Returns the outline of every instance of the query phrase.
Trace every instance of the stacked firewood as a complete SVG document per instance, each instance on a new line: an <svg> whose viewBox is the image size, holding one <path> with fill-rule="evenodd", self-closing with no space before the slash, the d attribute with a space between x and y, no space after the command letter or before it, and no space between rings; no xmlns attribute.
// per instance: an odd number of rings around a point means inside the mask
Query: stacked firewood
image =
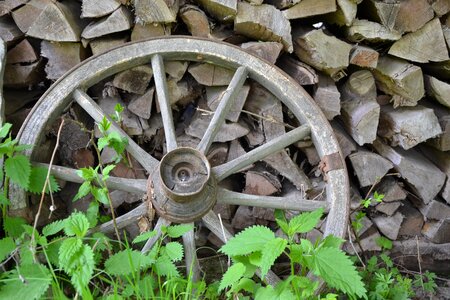
<svg viewBox="0 0 450 300"><path fill-rule="evenodd" d="M7 117L18 127L34 102L52 82L89 56L99 54L127 42L160 36L186 34L236 44L280 67L309 92L334 128L349 168L351 180L353 220L361 207L360 200L372 196L375 191L384 195L383 203L373 203L358 235L358 242L348 246L348 251L360 250L367 251L380 250L374 240L381 235L396 241L396 251L408 254L417 253L418 246L431 249L422 266L438 270L446 265L435 261L450 261L450 88L450 61L448 50L450 43L450 1L446 0L190 0L65 0L5 0L0 3L0 36L8 45L7 63L4 81ZM261 86L247 81L227 119L227 127L221 130L209 155L210 159L218 164L234 158L298 125L290 119L283 105ZM203 133L218 99L233 75L233 71L209 65L174 61L167 64L169 93L178 110L176 115L178 139L186 145L195 145ZM288 150L269 157L235 176L232 181L224 183L245 193L260 195L278 195L291 192L304 194L311 198L319 199L324 197L323 181L318 171L319 157L311 142L303 141ZM161 117L156 104L150 66L140 66L113 76L98 89L91 89L103 110L112 112L116 102L125 105L123 126L129 135L143 141L150 141L155 157L164 153ZM273 212L245 206L235 207L216 207L230 231L236 231L252 224L268 224L273 221ZM87 161L82 145L76 152L83 158L69 157L67 165L80 166ZM411 264L417 265L416 257L412 256ZM220 242L211 237L210 243Z"/></svg>

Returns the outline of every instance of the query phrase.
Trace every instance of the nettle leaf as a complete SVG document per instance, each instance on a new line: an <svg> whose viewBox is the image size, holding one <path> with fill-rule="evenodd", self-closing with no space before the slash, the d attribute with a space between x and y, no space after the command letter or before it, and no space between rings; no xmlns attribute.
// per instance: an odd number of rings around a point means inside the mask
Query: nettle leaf
<svg viewBox="0 0 450 300"><path fill-rule="evenodd" d="M348 256L345 255L345 253L338 249L329 247L324 247L317 249L313 257L313 263L312 270L316 276L321 276L330 287L335 288L347 294L360 297L361 298L367 298L363 282L355 267Z"/></svg>
<svg viewBox="0 0 450 300"><path fill-rule="evenodd" d="M78 253L76 264L75 268L69 273L71 276L71 281L74 286L78 292L82 292L87 286L92 277L94 271L95 265L94 255L93 251L91 247L83 243L82 247Z"/></svg>
<svg viewBox="0 0 450 300"><path fill-rule="evenodd" d="M6 237L0 240L0 262L4 260L16 247L14 240L10 237Z"/></svg>
<svg viewBox="0 0 450 300"><path fill-rule="evenodd" d="M125 249L125 250L118 252L112 256L107 259L105 263L105 268L106 272L112 275L127 275L136 272L149 266L154 262L150 257L145 255L138 251L129 249Z"/></svg>
<svg viewBox="0 0 450 300"><path fill-rule="evenodd" d="M329 247L338 248L342 245L345 240L342 239L334 236L332 235L327 235L320 243L320 247Z"/></svg>
<svg viewBox="0 0 450 300"><path fill-rule="evenodd" d="M254 294L256 287L256 283L252 279L246 278L241 278L238 283L233 284L232 289L233 291L238 292L242 290L252 294Z"/></svg>
<svg viewBox="0 0 450 300"><path fill-rule="evenodd" d="M109 205L108 190L107 188L100 188L92 186L91 187L91 192L95 199L101 203L107 205Z"/></svg>
<svg viewBox="0 0 450 300"><path fill-rule="evenodd" d="M31 165L29 160L27 156L21 155L17 155L12 157L7 158L5 162L5 173L11 180L13 182L17 184L22 188L27 190L29 184L29 180L31 172Z"/></svg>
<svg viewBox="0 0 450 300"><path fill-rule="evenodd" d="M253 226L247 228L228 241L225 245L221 247L219 251L230 256L241 255L246 255L256 251L261 251L265 246L268 242L276 238L274 234L269 228L262 226Z"/></svg>
<svg viewBox="0 0 450 300"><path fill-rule="evenodd" d="M91 182L89 181L84 181L80 186L78 191L76 195L74 196L73 201L75 201L83 197L84 197L90 193L91 189Z"/></svg>
<svg viewBox="0 0 450 300"><path fill-rule="evenodd" d="M102 173L103 177L103 180L106 180L110 173L116 166L117 165L111 164L109 165L104 168L103 169Z"/></svg>
<svg viewBox="0 0 450 300"><path fill-rule="evenodd" d="M53 235L64 229L65 224L65 220L57 220L45 226L42 230L42 232L44 236L48 236Z"/></svg>
<svg viewBox="0 0 450 300"><path fill-rule="evenodd" d="M96 171L91 167L87 168L82 168L76 171L77 175L85 180L90 181L94 180L96 177Z"/></svg>
<svg viewBox="0 0 450 300"><path fill-rule="evenodd" d="M5 123L0 129L0 139L2 139L6 137L9 133L11 128L12 128L12 124L8 123Z"/></svg>
<svg viewBox="0 0 450 300"><path fill-rule="evenodd" d="M31 172L30 179L28 189L29 192L37 194L41 194L47 177L48 169L44 167L32 167ZM59 186L54 176L50 175L48 184L47 184L45 192L49 193L50 190L53 193L59 191Z"/></svg>
<svg viewBox="0 0 450 300"><path fill-rule="evenodd" d="M162 257L158 257L155 263L156 272L159 276L174 277L179 277L180 275L178 271L176 266L174 264L169 258L165 256L160 256Z"/></svg>
<svg viewBox="0 0 450 300"><path fill-rule="evenodd" d="M219 286L219 291L220 291L238 282L243 276L245 272L246 268L244 264L240 263L235 263L227 270L223 276Z"/></svg>
<svg viewBox="0 0 450 300"><path fill-rule="evenodd" d="M58 252L59 266L63 269L67 271L71 270L72 266L72 262L74 257L81 248L82 246L82 240L78 238L74 237L71 237L66 239L62 242Z"/></svg>
<svg viewBox="0 0 450 300"><path fill-rule="evenodd" d="M259 288L256 293L255 298L255 300L295 300L297 299L293 293L288 289L285 289L281 291L280 292L276 290L270 285L267 285L269 286Z"/></svg>
<svg viewBox="0 0 450 300"><path fill-rule="evenodd" d="M162 251L162 253L163 253L168 256L170 260L174 262L179 261L183 258L183 246L178 242L170 242L166 244Z"/></svg>
<svg viewBox="0 0 450 300"><path fill-rule="evenodd" d="M188 232L194 228L194 226L190 224L182 224L178 225L168 226L166 229L167 235L172 238L178 238L182 236L184 234Z"/></svg>
<svg viewBox="0 0 450 300"><path fill-rule="evenodd" d="M107 136L103 136L105 137L100 137L97 142L97 146L100 151L102 150L109 145L109 137Z"/></svg>
<svg viewBox="0 0 450 300"><path fill-rule="evenodd" d="M76 236L80 238L84 237L89 229L89 221L85 215L81 212L76 212L74 213L73 213L66 219L64 228L64 232L69 236Z"/></svg>
<svg viewBox="0 0 450 300"><path fill-rule="evenodd" d="M289 223L289 230L288 235L291 236L295 234L296 233L305 233L311 231L318 223L324 212L323 208L321 208L311 212L306 212L299 215L291 219Z"/></svg>
<svg viewBox="0 0 450 300"><path fill-rule="evenodd" d="M132 243L134 244L146 241L150 238L155 236L157 232L154 230L150 230L152 231L149 231L142 233L133 240Z"/></svg>
<svg viewBox="0 0 450 300"><path fill-rule="evenodd" d="M280 238L275 238L275 239L268 242L264 247L262 251L261 264L260 263L261 271L261 277L264 278L274 263L277 258L282 254L287 245L287 240Z"/></svg>
<svg viewBox="0 0 450 300"><path fill-rule="evenodd" d="M1 192L0 193L0 205L8 205L10 204L10 200ZM0 174L3 174L2 170L1 172L0 170ZM0 178L0 182L3 182L2 178L1 180Z"/></svg>
<svg viewBox="0 0 450 300"><path fill-rule="evenodd" d="M4 220L4 224L3 224L5 232L6 232L7 236L9 236L13 238L19 238L22 234L24 231L23 225L27 224L26 220L20 217L9 217L7 216Z"/></svg>
<svg viewBox="0 0 450 300"><path fill-rule="evenodd" d="M86 218L88 219L90 226L90 228L92 228L96 226L98 222L99 207L99 203L95 201L90 202L90 203L86 212Z"/></svg>
<svg viewBox="0 0 450 300"><path fill-rule="evenodd" d="M45 265L38 264L32 264L28 265L20 266L18 271L17 269L9 272L5 281L6 283L0 290L0 299L39 299L44 295L51 283L52 277L50 272Z"/></svg>

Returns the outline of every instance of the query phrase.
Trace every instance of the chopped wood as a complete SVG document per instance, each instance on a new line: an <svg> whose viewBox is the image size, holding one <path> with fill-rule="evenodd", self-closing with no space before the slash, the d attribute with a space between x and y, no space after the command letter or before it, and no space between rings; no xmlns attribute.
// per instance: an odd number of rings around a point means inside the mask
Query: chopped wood
<svg viewBox="0 0 450 300"><path fill-rule="evenodd" d="M226 119L232 122L237 122L238 120L246 100L250 90L250 86L244 85L240 90L229 112L226 117ZM207 105L212 111L216 111L217 108L223 96L226 91L226 88L220 87L207 87L206 90Z"/></svg>
<svg viewBox="0 0 450 300"><path fill-rule="evenodd" d="M336 86L334 80L330 77L325 75L319 74L319 80L317 85L315 85L313 94L312 95L315 101L322 111L328 120L332 120L336 116L340 114L341 107L340 98L340 93Z"/></svg>
<svg viewBox="0 0 450 300"><path fill-rule="evenodd" d="M94 56L95 55L100 54L125 43L128 41L128 37L126 36L112 37L108 36L106 37L102 37L94 39L89 41L89 45Z"/></svg>
<svg viewBox="0 0 450 300"><path fill-rule="evenodd" d="M422 145L419 148L422 153L436 165L441 171L445 173L447 177L444 187L441 192L441 195L446 202L450 204L450 157L447 152L440 151L436 149Z"/></svg>
<svg viewBox="0 0 450 300"><path fill-rule="evenodd" d="M400 3L395 1L386 1L374 0L366 1L366 5L365 10L372 20L380 23L390 29L393 29L400 7Z"/></svg>
<svg viewBox="0 0 450 300"><path fill-rule="evenodd" d="M392 100L394 103L394 107L401 106L415 106L420 99L424 96L425 91L424 89L423 76L421 68L401 59L388 57L387 55L379 58L377 67L373 70L373 74L376 80L378 89L388 94L393 96Z"/></svg>
<svg viewBox="0 0 450 300"><path fill-rule="evenodd" d="M14 21L20 30L24 33L28 31L30 27L44 10L50 1L48 0L30 0L23 6L11 12L11 16L13 17Z"/></svg>
<svg viewBox="0 0 450 300"><path fill-rule="evenodd" d="M171 34L171 26L167 24L157 23L150 24L152 23L148 24L135 24L132 31L131 36L131 41L135 41L162 36L169 35Z"/></svg>
<svg viewBox="0 0 450 300"><path fill-rule="evenodd" d="M119 8L110 15L102 18L97 21L92 22L85 28L81 34L82 37L86 39L90 39L107 35L112 33L124 31L130 29L132 26L132 16L129 10L126 7L122 6Z"/></svg>
<svg viewBox="0 0 450 300"><path fill-rule="evenodd" d="M366 216L365 216L360 219L361 228L356 232L356 233L358 237L361 237L365 235L365 233L370 232L369 230L373 229L373 222ZM352 214L351 212L350 218L352 222L357 220L356 219L358 214L358 212L353 212ZM354 237L353 233L352 236Z"/></svg>
<svg viewBox="0 0 450 300"><path fill-rule="evenodd" d="M166 62L165 63L165 71L170 77L172 79L178 82L178 81L182 79L188 67L188 62L180 61L168 61Z"/></svg>
<svg viewBox="0 0 450 300"><path fill-rule="evenodd" d="M320 162L320 157L318 153L316 148L312 146L308 147L302 147L300 148L301 150L305 155L307 159L309 164L312 166L318 166L318 165Z"/></svg>
<svg viewBox="0 0 450 300"><path fill-rule="evenodd" d="M179 0L135 0L134 4L136 19L136 23L168 23L175 22L176 18L179 8Z"/></svg>
<svg viewBox="0 0 450 300"><path fill-rule="evenodd" d="M435 18L416 31L405 35L391 46L388 53L395 56L416 62L425 63L430 61L437 62L448 60L449 58L448 52L446 44L439 19Z"/></svg>
<svg viewBox="0 0 450 300"><path fill-rule="evenodd" d="M208 19L206 15L202 10L195 6L191 5L184 5L180 10L179 14L182 20L186 25L188 29L192 36L195 36L209 38L211 30Z"/></svg>
<svg viewBox="0 0 450 300"><path fill-rule="evenodd" d="M249 42L241 44L241 48L245 49L249 52L266 60L272 64L275 64L279 56L282 49L283 49L283 45L281 43L275 42Z"/></svg>
<svg viewBox="0 0 450 300"><path fill-rule="evenodd" d="M427 222L424 226L422 232L427 239L434 243L441 244L446 243L450 243L450 235L448 234L450 231L450 218L448 218L435 222Z"/></svg>
<svg viewBox="0 0 450 300"><path fill-rule="evenodd" d="M6 42L7 46L13 45L16 41L22 38L24 34L23 33L10 18L6 16L7 17L1 17L0 20L0 38L5 42Z"/></svg>
<svg viewBox="0 0 450 300"><path fill-rule="evenodd" d="M54 80L58 79L74 66L78 64L85 59L87 55L85 50L80 43L54 43L43 40L41 43L41 56L47 58L47 62L46 64L45 71L47 75L47 79Z"/></svg>
<svg viewBox="0 0 450 300"><path fill-rule="evenodd" d="M282 186L280 182L277 177L273 175L266 171L248 171L245 176L246 180L245 183L245 187L243 193L255 195L262 195L267 196L272 195L279 192Z"/></svg>
<svg viewBox="0 0 450 300"><path fill-rule="evenodd" d="M359 45L355 45L352 49L350 55L350 62L348 63L365 68L376 68L376 67L378 63L379 53L375 50L371 48Z"/></svg>
<svg viewBox="0 0 450 300"><path fill-rule="evenodd" d="M37 61L39 57L38 56L32 45L31 45L27 39L24 39L19 43L8 51L6 57L6 63L8 64L25 63L29 63Z"/></svg>
<svg viewBox="0 0 450 300"><path fill-rule="evenodd" d="M36 90L31 90L25 89L27 90L9 89L5 89L3 92L5 108L5 115L7 116L16 112L28 104L32 102L36 102L40 97L42 95L42 91Z"/></svg>
<svg viewBox="0 0 450 300"><path fill-rule="evenodd" d="M393 164L385 158L375 153L367 151L359 151L348 156L351 163L354 172L358 180L361 187L366 187L374 185L380 178L384 177L391 168L393 168Z"/></svg>
<svg viewBox="0 0 450 300"><path fill-rule="evenodd" d="M413 32L419 29L428 22L434 17L434 12L432 8L427 0L405 0L400 2L400 7L397 16L395 20L394 29L400 32Z"/></svg>
<svg viewBox="0 0 450 300"><path fill-rule="evenodd" d="M431 202L425 204L421 203L418 208L419 210L425 218L425 220L439 220L446 219L450 218L450 206L442 202L436 200L432 200Z"/></svg>
<svg viewBox="0 0 450 300"><path fill-rule="evenodd" d="M377 204L375 208L377 211L382 213L388 216L392 216L400 207L402 205L400 201L392 202L384 202Z"/></svg>
<svg viewBox="0 0 450 300"><path fill-rule="evenodd" d="M383 42L388 41L397 41L402 37L400 32L395 31L388 28L381 24L367 20L363 20L355 19L351 26L346 29L346 33L347 39L353 42L358 42L365 41L373 43Z"/></svg>
<svg viewBox="0 0 450 300"><path fill-rule="evenodd" d="M297 59L289 55L282 55L277 64L282 70L288 74L301 85L310 85L315 84L319 82L319 76L313 68L306 64L301 62Z"/></svg>
<svg viewBox="0 0 450 300"><path fill-rule="evenodd" d="M285 50L289 52L293 51L291 32L291 26L289 20L286 19L281 11L270 5L264 4L258 6L254 6L245 2L238 2L238 11L234 23L234 31L239 34L256 39L256 40L281 42L283 45Z"/></svg>
<svg viewBox="0 0 450 300"><path fill-rule="evenodd" d="M424 72L442 80L450 80L450 60L449 60L437 63L430 63L422 65Z"/></svg>
<svg viewBox="0 0 450 300"><path fill-rule="evenodd" d="M231 161L247 153L238 140L232 140L230 144L227 159L227 161ZM251 164L251 165L241 170L241 171L245 171L254 167L254 164Z"/></svg>
<svg viewBox="0 0 450 300"><path fill-rule="evenodd" d="M376 225L379 230L387 237L392 240L396 240L399 234L399 231L404 218L404 216L399 212L392 216L377 216L373 218L372 219L372 220Z"/></svg>
<svg viewBox="0 0 450 300"><path fill-rule="evenodd" d="M60 142L58 150L59 153L59 157L65 165L76 167L82 167L78 165L83 165L82 158L86 159L84 163L94 162L94 158L91 151L85 151L77 152L77 150L86 150L90 143L91 138L90 134L83 130L79 123L69 118L64 118L64 125L61 130L60 137ZM60 122L57 122L52 129L52 133L56 135Z"/></svg>
<svg viewBox="0 0 450 300"><path fill-rule="evenodd" d="M76 2L71 1L59 2L48 0L45 7L39 15L30 25L26 32L28 36L51 41L62 42L76 42L80 41L81 26L82 26L79 18L81 6ZM30 18L30 16L24 16L22 17Z"/></svg>
<svg viewBox="0 0 450 300"><path fill-rule="evenodd" d="M110 14L120 7L121 3L119 1L115 0L104 0L100 1L94 0L83 0L82 3L82 10L81 17L84 18L97 18L105 16Z"/></svg>
<svg viewBox="0 0 450 300"><path fill-rule="evenodd" d="M295 54L299 57L300 60L324 72L332 77L336 81L345 76L343 71L349 64L349 57L352 46L332 36L325 34L322 29L312 30L304 30L299 28L293 33ZM333 51L329 51L329 49L333 49Z"/></svg>
<svg viewBox="0 0 450 300"><path fill-rule="evenodd" d="M27 88L33 85L37 84L43 80L43 71L44 63L42 59L41 59L33 63L25 65L17 64L7 64L5 68L4 80L3 83L5 87L14 88Z"/></svg>
<svg viewBox="0 0 450 300"><path fill-rule="evenodd" d="M440 17L450 12L450 2L447 0L433 0L431 3L432 8L437 16Z"/></svg>
<svg viewBox="0 0 450 300"><path fill-rule="evenodd" d="M374 140L373 146L379 154L388 159L394 164L394 167L401 175L405 179L407 184L415 194L419 196L424 203L429 203L439 192L443 186L446 177L444 173L438 169L435 165L414 149L411 149L407 151L399 148L392 148L383 143L378 140Z"/></svg>
<svg viewBox="0 0 450 300"><path fill-rule="evenodd" d="M336 1L338 6L336 12L331 13L326 16L326 20L332 24L336 24L340 26L350 26L353 22L356 17L357 9L357 1L349 0L338 0Z"/></svg>
<svg viewBox="0 0 450 300"><path fill-rule="evenodd" d="M279 9L282 9L290 7L302 1L303 0L266 0L265 2L269 4L273 5Z"/></svg>
<svg viewBox="0 0 450 300"><path fill-rule="evenodd" d="M144 94L151 79L153 75L153 72L150 66L146 65L141 65L121 72L115 75L113 82L113 86L128 92L142 95Z"/></svg>
<svg viewBox="0 0 450 300"><path fill-rule="evenodd" d="M247 2L253 5L260 5L262 4L264 0L244 0Z"/></svg>
<svg viewBox="0 0 450 300"><path fill-rule="evenodd" d="M383 178L376 188L379 194L383 194L384 195L383 202L387 203L392 202L404 200L406 199L407 195L405 191L402 187L398 182L398 181L391 176L388 176Z"/></svg>
<svg viewBox="0 0 450 300"><path fill-rule="evenodd" d="M141 136L143 133L143 129L138 117L127 109L122 112L123 121L122 122L122 126L124 130L128 135L133 136Z"/></svg>
<svg viewBox="0 0 450 300"><path fill-rule="evenodd" d="M399 236L406 237L410 236L411 237L420 236L421 231L424 223L423 216L420 212L407 201L405 201L403 206L398 210L404 217L403 222L399 231Z"/></svg>
<svg viewBox="0 0 450 300"><path fill-rule="evenodd" d="M425 106L432 108L438 119L442 130L442 134L438 135L438 136L427 141L427 145L428 144L432 146L441 151L446 151L450 150L450 111L447 109L439 105L435 105L428 103L424 102Z"/></svg>
<svg viewBox="0 0 450 300"><path fill-rule="evenodd" d="M371 143L376 137L380 113L380 106L376 101L376 91L375 82L371 72L364 70L353 73L341 89L341 117L347 131L359 145L363 145L367 143Z"/></svg>
<svg viewBox="0 0 450 300"><path fill-rule="evenodd" d="M216 18L220 21L225 22L232 22L237 14L237 0L197 0L207 11L210 14Z"/></svg>
<svg viewBox="0 0 450 300"><path fill-rule="evenodd" d="M380 123L378 130L378 134L388 140L392 146L400 146L405 150L409 149L422 142L439 135L442 131L437 117L434 113L432 109L419 105L414 107L403 107L395 109L391 105L386 105L381 108Z"/></svg>
<svg viewBox="0 0 450 300"><path fill-rule="evenodd" d="M442 30L447 47L450 47L450 28L446 25L442 25Z"/></svg>
<svg viewBox="0 0 450 300"><path fill-rule="evenodd" d="M194 64L189 66L188 71L195 79L198 83L207 86L225 86L229 84L234 74L234 71L226 68L206 63L200 63L198 64Z"/></svg>
<svg viewBox="0 0 450 300"><path fill-rule="evenodd" d="M363 238L358 242L360 243L354 243L353 246L348 242L345 243L343 247L345 251L351 255L355 255L355 250L360 253L362 252L373 251L380 251L382 250L380 246L379 246L377 242L381 237L380 233L379 232L375 230L376 231L369 231L368 236Z"/></svg>
<svg viewBox="0 0 450 300"><path fill-rule="evenodd" d="M214 167L222 164L226 162L228 154L228 148L229 148L227 143L216 143L212 145L211 146L206 156L212 168L213 167Z"/></svg>
<svg viewBox="0 0 450 300"><path fill-rule="evenodd" d="M30 0L5 0L0 3L0 16L2 16L8 14L12 11L18 7L23 5L25 4Z"/></svg>
<svg viewBox="0 0 450 300"><path fill-rule="evenodd" d="M449 84L434 77L428 75L424 75L425 87L426 93L430 96L435 99L441 104L445 106L450 108L450 84Z"/></svg>
<svg viewBox="0 0 450 300"><path fill-rule="evenodd" d="M176 81L178 80L169 79L167 82L168 93L170 102L170 104L178 104L182 106L186 106L190 102L195 99L198 95L198 91L190 84L186 80ZM157 102L157 110L159 113L159 102Z"/></svg>
<svg viewBox="0 0 450 300"><path fill-rule="evenodd" d="M334 121L331 124L341 149L344 159L349 155L357 150L357 147L355 142L352 137L350 137L340 124Z"/></svg>
<svg viewBox="0 0 450 300"><path fill-rule="evenodd" d="M127 107L131 112L140 117L144 119L149 119L151 115L151 112L153 100L155 89L153 86L152 88L148 89L143 95L135 97L131 100Z"/></svg>
<svg viewBox="0 0 450 300"><path fill-rule="evenodd" d="M239 206L233 218L232 223L233 228L235 228L239 230L242 229L246 228L250 226L255 225L256 221L256 219L253 215L252 210L252 208L247 206Z"/></svg>
<svg viewBox="0 0 450 300"><path fill-rule="evenodd" d="M288 19L297 19L320 15L336 11L337 7L336 6L336 0L302 0L302 1L287 9L283 11L284 16Z"/></svg>

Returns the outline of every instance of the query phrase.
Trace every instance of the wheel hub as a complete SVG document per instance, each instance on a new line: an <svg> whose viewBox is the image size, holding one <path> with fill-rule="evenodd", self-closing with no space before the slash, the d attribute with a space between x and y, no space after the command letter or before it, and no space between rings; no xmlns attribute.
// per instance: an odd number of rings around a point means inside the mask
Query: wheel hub
<svg viewBox="0 0 450 300"><path fill-rule="evenodd" d="M214 205L216 201L216 184L214 179L211 175L211 168L207 159L202 153L195 149L186 147L180 147L166 154L162 159L157 170L153 175L149 177L148 188L148 194L151 195L153 205L159 214L173 222L186 223L194 221L204 216Z"/></svg>

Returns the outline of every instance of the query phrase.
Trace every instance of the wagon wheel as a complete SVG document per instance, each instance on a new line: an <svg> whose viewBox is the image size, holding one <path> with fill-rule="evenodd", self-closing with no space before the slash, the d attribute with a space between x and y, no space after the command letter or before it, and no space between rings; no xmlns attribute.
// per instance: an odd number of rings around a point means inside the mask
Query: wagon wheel
<svg viewBox="0 0 450 300"><path fill-rule="evenodd" d="M111 128L128 139L127 151L145 168L149 175L148 180L137 180L112 177L108 182L109 188L138 193L147 193L159 216L155 229L160 233L162 227L173 223L190 223L200 220L223 241L231 237L230 233L221 227L219 217L210 209L217 203L254 206L301 211L324 207L328 213L325 235L333 234L339 237L345 237L349 204L348 177L338 144L329 124L310 96L294 81L273 65L234 46L209 40L189 37L166 37L127 44L86 60L66 74L50 87L38 102L25 121L19 133L19 143L32 145L27 154L33 159L40 140L44 134L46 126L50 124L75 100L96 122L100 122L104 116L108 117L85 91L94 84L118 72L143 64L151 63L161 115L163 120L167 154L159 161L144 150L114 123ZM224 121L233 101L247 77L265 87L287 107L302 125L252 150L241 157L212 168L205 155ZM327 201L318 201L289 197L254 196L231 191L220 187L217 183L234 173L274 153L307 136L310 136L321 159L322 170L326 179L326 189ZM204 135L196 149L178 147L164 68L164 61L179 60L206 62L234 70L234 75ZM192 230L183 236L187 268L192 267L194 276L198 276L194 234ZM117 219L120 228L134 222L148 210L145 203ZM52 171L55 176L67 181L81 182L74 169L53 166ZM27 208L25 193L13 188L11 210ZM148 251L159 237L155 236L147 241L142 251ZM269 273L266 278L271 283L277 282L275 273ZM106 231L113 226L110 222L100 225Z"/></svg>

